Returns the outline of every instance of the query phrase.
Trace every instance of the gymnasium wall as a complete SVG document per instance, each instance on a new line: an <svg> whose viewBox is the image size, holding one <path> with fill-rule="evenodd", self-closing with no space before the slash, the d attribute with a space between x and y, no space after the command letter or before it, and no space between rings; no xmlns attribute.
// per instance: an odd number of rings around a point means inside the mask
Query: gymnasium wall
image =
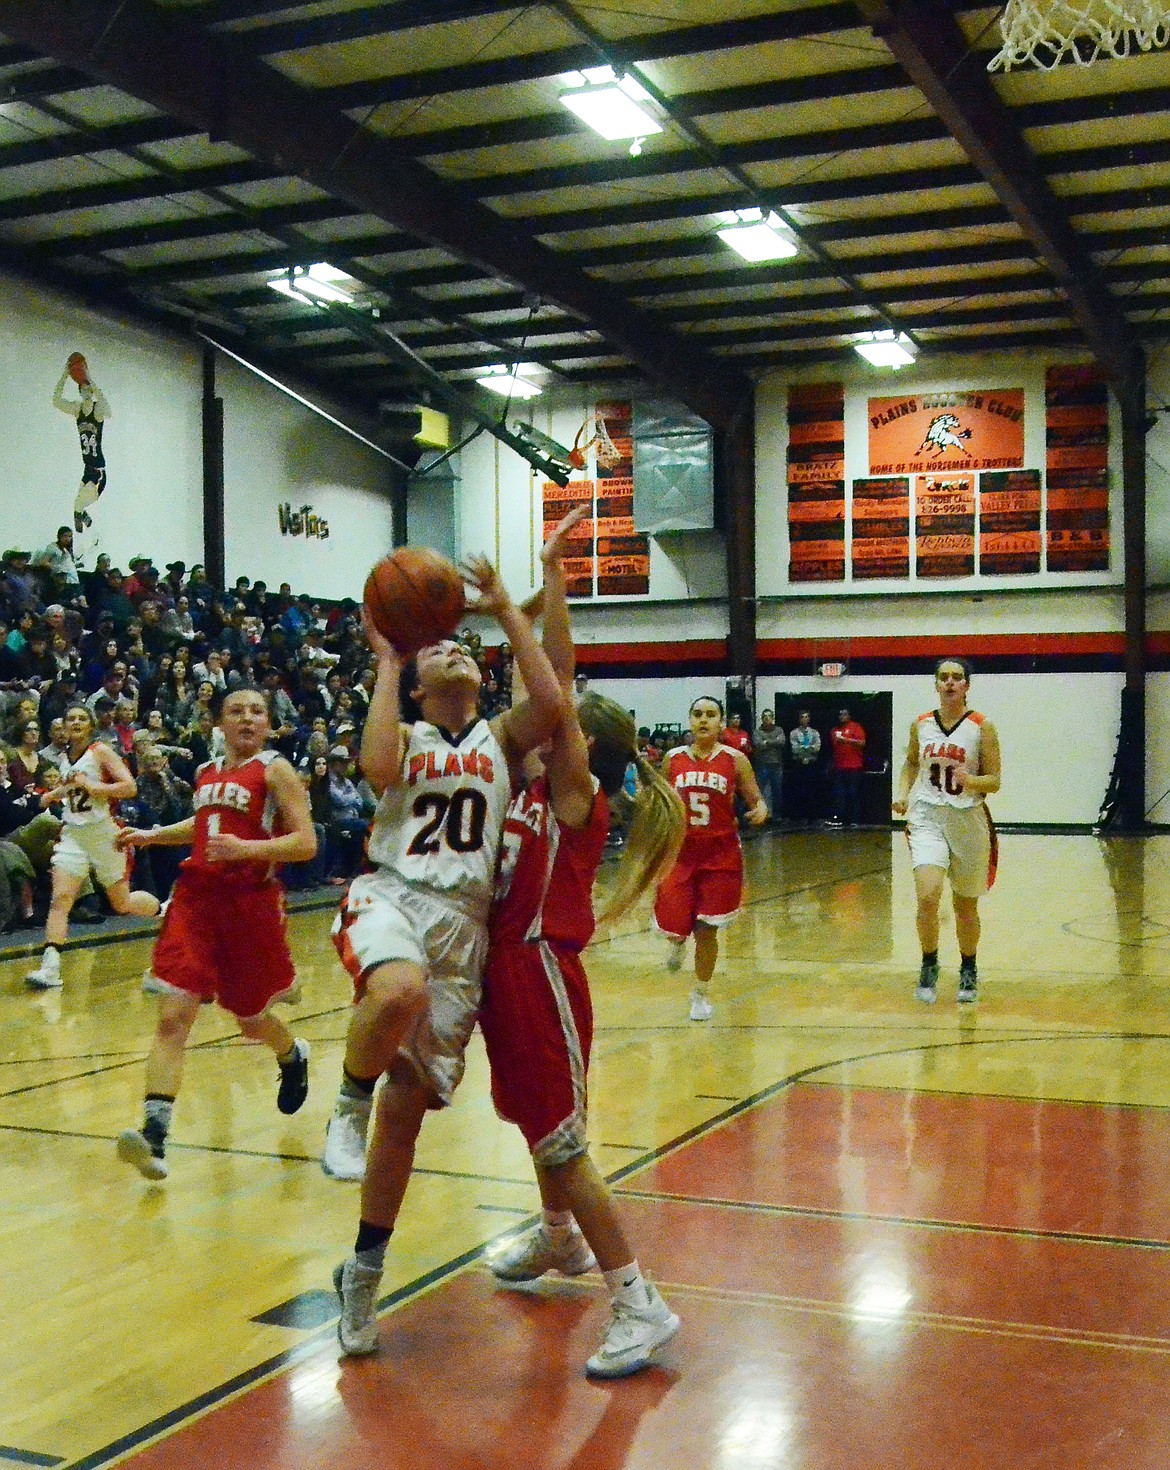
<svg viewBox="0 0 1170 1470"><path fill-rule="evenodd" d="M0 274L0 383L0 440L6 448L0 491L0 549L13 545L35 552L53 540L58 525L69 524L82 469L76 425L51 405L53 391L70 351L81 350L112 409L103 439L109 486L92 513L95 525L77 543L89 566L102 550L124 568L131 555L149 553L160 567L172 560L204 562L202 506L201 343L138 325ZM217 362L217 390L224 401L226 568L230 580L242 574L278 585L283 579L322 597L357 596L373 558L392 543L384 459L274 387L220 355ZM306 504L329 523L329 538L282 534L278 510L286 504L296 513Z"/></svg>

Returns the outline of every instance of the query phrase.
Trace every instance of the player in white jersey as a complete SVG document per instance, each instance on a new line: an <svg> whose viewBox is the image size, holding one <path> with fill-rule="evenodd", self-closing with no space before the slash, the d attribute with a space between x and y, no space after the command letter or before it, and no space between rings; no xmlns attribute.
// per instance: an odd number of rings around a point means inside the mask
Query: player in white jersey
<svg viewBox="0 0 1170 1470"><path fill-rule="evenodd" d="M108 745L94 741L95 723L92 713L82 704L66 710L65 723L68 748L61 765L62 828L52 858L53 881L51 903L46 922L46 946L39 967L27 975L26 982L38 990L61 987L60 949L67 936L69 915L84 880L92 871L116 913L150 917L159 912L158 899L144 891L130 892L128 857L114 845L119 828L111 813L111 802L133 799L137 784L123 761Z"/></svg>
<svg viewBox="0 0 1170 1470"><path fill-rule="evenodd" d="M917 927L923 955L916 995L921 1002L934 1003L938 976L939 909L944 877L950 881L960 955L959 1003L970 1003L977 999L976 952L980 934L978 901L994 880L996 848L994 829L984 799L999 790L1001 779L1000 749L995 725L967 705L971 666L961 658L945 658L936 665L937 708L918 717L913 723L893 813L906 816L917 899Z"/></svg>
<svg viewBox="0 0 1170 1470"><path fill-rule="evenodd" d="M327 1130L322 1167L331 1178L362 1179L361 1217L354 1255L334 1276L345 1307L368 1317L386 1246L407 1186L417 1137L427 1110L447 1104L463 1072L463 1053L479 1007L486 926L502 829L521 760L556 729L569 707L553 669L490 563L475 557L463 571L481 595L473 610L494 614L509 640L529 698L488 723L477 717L481 674L474 660L453 640L422 649L405 667L391 644L365 619L378 673L361 745L361 768L380 799L369 846L376 871L354 879L334 928L335 943L354 980L356 1003L348 1031L341 1092ZM375 1085L382 1074L389 1074L380 1096L367 1162L364 1145ZM418 707L419 719L403 724L404 695Z"/></svg>

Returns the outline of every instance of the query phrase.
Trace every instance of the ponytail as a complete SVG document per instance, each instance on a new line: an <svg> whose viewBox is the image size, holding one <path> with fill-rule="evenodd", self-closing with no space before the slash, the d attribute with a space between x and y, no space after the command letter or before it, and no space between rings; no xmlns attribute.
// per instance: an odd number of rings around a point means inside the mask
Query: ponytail
<svg viewBox="0 0 1170 1470"><path fill-rule="evenodd" d="M625 845L618 869L616 883L608 904L598 918L611 922L622 914L674 864L685 833L686 818L684 804L670 781L639 754L633 757L639 780L639 792L635 799Z"/></svg>

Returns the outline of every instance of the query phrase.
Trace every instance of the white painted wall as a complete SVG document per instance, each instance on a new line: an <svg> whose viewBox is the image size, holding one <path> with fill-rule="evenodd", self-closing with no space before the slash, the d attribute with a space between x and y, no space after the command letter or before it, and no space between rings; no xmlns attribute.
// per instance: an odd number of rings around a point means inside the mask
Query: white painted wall
<svg viewBox="0 0 1170 1470"><path fill-rule="evenodd" d="M94 380L107 396L113 413L102 434L109 486L92 514L95 526L77 543L91 564L98 551L107 551L122 567L135 553L152 554L157 565L181 557L189 563L202 560L200 357L192 344L82 306L15 278L0 276L0 383L0 440L5 446L0 475L0 541L36 552L53 540L58 526L72 523L72 509L82 472L76 424L52 406L53 391L71 351L84 353Z"/></svg>
<svg viewBox="0 0 1170 1470"><path fill-rule="evenodd" d="M366 576L374 562L392 548L392 513L388 461L315 413L229 359L217 359L216 389L224 402L225 512L225 570L229 586L239 575L265 580L271 589L288 580L296 590L327 598L360 597ZM282 534L278 509L286 503L296 512L306 505L329 524L328 538Z"/></svg>

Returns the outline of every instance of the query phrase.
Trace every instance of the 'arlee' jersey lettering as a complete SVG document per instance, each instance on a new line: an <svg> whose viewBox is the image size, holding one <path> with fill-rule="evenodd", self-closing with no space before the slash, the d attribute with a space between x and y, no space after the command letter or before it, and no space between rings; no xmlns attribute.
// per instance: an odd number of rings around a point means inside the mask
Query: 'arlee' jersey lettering
<svg viewBox="0 0 1170 1470"><path fill-rule="evenodd" d="M420 720L412 726L403 759L403 782L384 791L375 814L369 842L369 859L398 873L406 882L444 893L463 910L485 917L492 895L501 832L511 798L509 775L505 755L487 721L479 720L454 744L440 728Z"/></svg>
<svg viewBox="0 0 1170 1470"><path fill-rule="evenodd" d="M699 759L690 747L680 747L668 752L664 762L671 781L682 799L687 812L687 825L684 848L739 839L734 809L738 778L734 752L724 745L718 745L706 760Z"/></svg>
<svg viewBox="0 0 1170 1470"><path fill-rule="evenodd" d="M268 766L278 757L275 751L263 750L240 765L227 767L223 755L206 763L197 772L192 799L196 821L192 854L183 864L184 871L235 884L256 884L268 881L272 876L273 864L250 861L227 863L210 863L207 858L207 841L211 835L231 835L247 840L261 840L273 836L276 830L277 808L267 786Z"/></svg>
<svg viewBox="0 0 1170 1470"><path fill-rule="evenodd" d="M968 709L956 726L948 731L942 725L938 710L918 716L919 771L910 799L912 804L972 807L983 802L983 794L959 789L955 779L956 770L962 769L971 775L981 775L981 737L984 715Z"/></svg>

